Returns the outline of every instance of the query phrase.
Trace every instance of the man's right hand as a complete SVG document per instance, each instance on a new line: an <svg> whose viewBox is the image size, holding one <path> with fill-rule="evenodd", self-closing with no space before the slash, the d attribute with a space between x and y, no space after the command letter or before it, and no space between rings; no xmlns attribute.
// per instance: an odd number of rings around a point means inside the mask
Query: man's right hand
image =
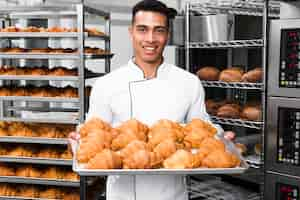
<svg viewBox="0 0 300 200"><path fill-rule="evenodd" d="M73 154L74 155L76 151L76 145L78 142L80 138L80 134L77 132L71 132L68 137L68 140L70 147L71 145L71 149Z"/></svg>

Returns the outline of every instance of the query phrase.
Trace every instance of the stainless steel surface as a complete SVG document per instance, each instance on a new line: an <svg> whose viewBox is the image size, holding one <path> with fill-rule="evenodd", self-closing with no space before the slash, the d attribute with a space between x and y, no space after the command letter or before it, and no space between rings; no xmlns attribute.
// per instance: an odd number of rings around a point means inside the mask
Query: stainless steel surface
<svg viewBox="0 0 300 200"><path fill-rule="evenodd" d="M109 14L105 17L109 20L106 20L105 27L106 32L104 33L107 35L111 35L111 27L110 18L110 14ZM106 59L105 62L105 73L109 73L110 71L111 62L110 59ZM110 50L111 49L110 44L110 40L106 40L105 43L105 48L106 50ZM109 58L112 58L113 54L112 56Z"/></svg>
<svg viewBox="0 0 300 200"><path fill-rule="evenodd" d="M268 101L267 114L268 118L267 123L267 127L268 133L266 136L266 156L265 167L267 171L272 171L276 172L289 174L291 175L300 176L300 166L292 165L288 165L284 163L281 163L277 162L277 158L278 152L277 154L278 134L278 122L279 124L278 115L278 108L280 107L284 107L300 109L300 99L292 98L270 97L269 97Z"/></svg>
<svg viewBox="0 0 300 200"><path fill-rule="evenodd" d="M238 151L233 143L223 138L219 138L225 145L227 150L239 157L241 161L241 165L239 167L231 168L206 168L184 169L118 169L104 170L98 169L100 170L94 170L84 169L77 163L76 154L73 157L73 171L77 172L79 175L84 176L92 176L115 175L169 175L180 174L184 175L201 174L237 174L244 173L249 167L248 165Z"/></svg>
<svg viewBox="0 0 300 200"><path fill-rule="evenodd" d="M68 119L69 120L56 119L42 118L37 119L37 118L32 119L30 118L25 118L9 117L2 117L1 120L3 121L20 122L28 122L45 123L49 123L66 124L78 124L79 122L79 120L77 119L72 120Z"/></svg>
<svg viewBox="0 0 300 200"><path fill-rule="evenodd" d="M283 20L272 20L270 26L270 36L269 42L270 40L269 51L269 77L274 77L268 79L268 96L275 96L296 97L300 97L300 89L298 88L280 88L279 85L279 70L281 66L280 59L280 52L281 30L284 29L295 29L300 28L300 20L298 19L287 19Z"/></svg>
<svg viewBox="0 0 300 200"><path fill-rule="evenodd" d="M70 98L52 97L40 97L22 96L0 96L0 100L7 101L30 101L47 102L59 102L78 103L79 101L79 99L77 98Z"/></svg>
<svg viewBox="0 0 300 200"><path fill-rule="evenodd" d="M79 59L79 55L77 53L67 54L42 54L24 53L0 53L0 58L3 59Z"/></svg>
<svg viewBox="0 0 300 200"><path fill-rule="evenodd" d="M72 160L60 159L50 159L42 158L24 157L16 157L0 156L0 162L13 163L20 163L33 164L50 165L56 165L71 166L72 164Z"/></svg>
<svg viewBox="0 0 300 200"><path fill-rule="evenodd" d="M79 187L80 185L79 181L68 181L53 179L34 178L26 177L7 176L0 176L0 183L17 183L26 184L41 185L58 186L75 187Z"/></svg>
<svg viewBox="0 0 300 200"><path fill-rule="evenodd" d="M190 16L190 42L214 42L225 41L229 40L229 37L232 31L233 20L233 16L229 15L221 14L216 14L218 15L196 16Z"/></svg>
<svg viewBox="0 0 300 200"><path fill-rule="evenodd" d="M198 3L191 4L191 10L198 13L199 14L207 14L226 13L238 15L261 16L265 15L264 14L264 2L262 1L258 2L252 1L245 1L239 0L237 1L214 1L206 3L202 3L196 2ZM272 3L269 7L270 12L268 16L270 17L274 17L278 18L280 13L280 4L278 3Z"/></svg>
<svg viewBox="0 0 300 200"><path fill-rule="evenodd" d="M170 45L177 45L184 46L185 44L185 17L183 16L176 16L175 19L171 20L170 25L170 33L171 31L169 42Z"/></svg>
<svg viewBox="0 0 300 200"><path fill-rule="evenodd" d="M30 111L47 112L77 112L79 109L79 107L66 108L64 107L39 107L23 106L10 106L6 108L8 109L6 110L11 111Z"/></svg>
<svg viewBox="0 0 300 200"><path fill-rule="evenodd" d="M195 42L189 43L189 48L240 48L263 47L263 40L231 40L233 41L228 41L210 42Z"/></svg>
<svg viewBox="0 0 300 200"><path fill-rule="evenodd" d="M276 192L277 185L278 183L296 186L299 188L300 183L300 179L296 177L288 176L287 176L283 174L278 174L270 172L269 171L266 175L265 182L264 199L267 200L279 199L279 196L277 190Z"/></svg>
<svg viewBox="0 0 300 200"><path fill-rule="evenodd" d="M228 88L244 89L255 90L263 90L263 84L261 83L257 83L239 82L231 82L213 81L201 81L202 85L205 87L211 87Z"/></svg>
<svg viewBox="0 0 300 200"><path fill-rule="evenodd" d="M264 123L262 122L251 121L247 121L239 119L222 118L214 116L210 116L212 121L218 124L222 124L238 126L251 128L256 129L262 129L262 127Z"/></svg>
<svg viewBox="0 0 300 200"><path fill-rule="evenodd" d="M34 144L53 144L64 145L68 145L68 139L54 138L50 138L32 137L24 137L6 136L1 136L0 139L0 143L17 143Z"/></svg>
<svg viewBox="0 0 300 200"><path fill-rule="evenodd" d="M24 38L76 38L78 37L78 33L76 32L0 32L0 38L4 38L3 39L7 38L11 39ZM91 35L86 32L84 34L85 39L90 39L88 38L95 39L110 40L110 37L106 35L101 36L95 35Z"/></svg>
<svg viewBox="0 0 300 200"><path fill-rule="evenodd" d="M190 41L190 3L188 2L186 3L185 12L185 69L188 71L190 71L191 68L190 63L190 49L189 51L190 45L189 47Z"/></svg>
<svg viewBox="0 0 300 200"><path fill-rule="evenodd" d="M44 80L55 81L78 81L79 78L76 76L42 76L24 75L0 75L0 80L35 80L40 81Z"/></svg>

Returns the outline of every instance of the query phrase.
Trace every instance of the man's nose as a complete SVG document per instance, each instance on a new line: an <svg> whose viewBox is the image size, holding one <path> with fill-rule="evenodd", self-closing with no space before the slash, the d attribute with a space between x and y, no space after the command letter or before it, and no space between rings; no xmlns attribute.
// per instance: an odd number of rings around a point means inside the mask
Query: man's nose
<svg viewBox="0 0 300 200"><path fill-rule="evenodd" d="M155 41L155 36L153 32L152 31L148 31L146 35L146 40L147 42L151 42Z"/></svg>

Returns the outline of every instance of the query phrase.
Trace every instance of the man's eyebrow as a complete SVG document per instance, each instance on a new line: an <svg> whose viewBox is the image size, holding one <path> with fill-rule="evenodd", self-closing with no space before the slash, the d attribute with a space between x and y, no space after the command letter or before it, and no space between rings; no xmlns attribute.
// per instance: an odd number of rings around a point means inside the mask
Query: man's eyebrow
<svg viewBox="0 0 300 200"><path fill-rule="evenodd" d="M149 26L141 24L137 24L139 25L136 25L136 27L143 28L148 28ZM154 26L154 29L158 29L162 28L163 29L167 29L167 27L166 26L162 26L158 25L159 26Z"/></svg>

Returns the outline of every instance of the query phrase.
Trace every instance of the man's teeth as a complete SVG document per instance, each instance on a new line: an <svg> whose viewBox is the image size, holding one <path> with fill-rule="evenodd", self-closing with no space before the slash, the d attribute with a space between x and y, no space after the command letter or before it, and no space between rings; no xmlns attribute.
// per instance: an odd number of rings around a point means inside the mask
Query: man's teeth
<svg viewBox="0 0 300 200"><path fill-rule="evenodd" d="M152 47L143 47L147 50L152 50L152 51L156 48Z"/></svg>

